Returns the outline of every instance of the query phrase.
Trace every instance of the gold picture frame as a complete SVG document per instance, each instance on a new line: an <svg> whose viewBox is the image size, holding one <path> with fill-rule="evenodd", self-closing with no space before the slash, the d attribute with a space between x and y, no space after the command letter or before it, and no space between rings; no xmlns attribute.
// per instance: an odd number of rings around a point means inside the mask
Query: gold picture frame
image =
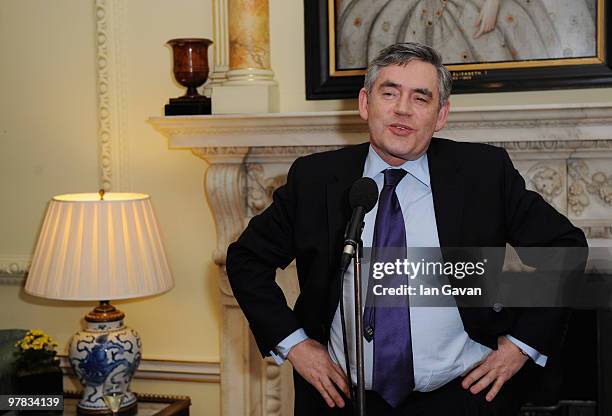
<svg viewBox="0 0 612 416"><path fill-rule="evenodd" d="M609 0L583 0L593 2L589 5L592 9L595 38L593 55L552 59L536 56L531 59L453 63L446 65L454 77L454 93L530 90L591 87L612 84L612 71L608 44L610 40L607 24L610 13ZM344 67L338 64L339 48L344 47L339 41L337 24L338 20L337 12L338 0L305 0L306 84L306 99L315 99L354 98L363 84L365 65L362 56L359 67ZM425 4L432 1L420 0ZM416 0L411 4L420 2Z"/></svg>

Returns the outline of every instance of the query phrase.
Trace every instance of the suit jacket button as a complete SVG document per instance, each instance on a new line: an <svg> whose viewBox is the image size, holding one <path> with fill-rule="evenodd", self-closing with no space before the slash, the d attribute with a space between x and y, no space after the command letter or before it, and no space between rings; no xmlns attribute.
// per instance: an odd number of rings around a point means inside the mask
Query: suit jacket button
<svg viewBox="0 0 612 416"><path fill-rule="evenodd" d="M493 306L493 310L496 312L500 312L503 308L503 305L500 303L495 303Z"/></svg>

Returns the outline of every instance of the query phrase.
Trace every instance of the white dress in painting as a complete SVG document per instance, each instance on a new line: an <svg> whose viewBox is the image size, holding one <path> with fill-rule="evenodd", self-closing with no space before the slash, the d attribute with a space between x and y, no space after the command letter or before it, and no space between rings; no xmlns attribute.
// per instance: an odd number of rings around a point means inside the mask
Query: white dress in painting
<svg viewBox="0 0 612 416"><path fill-rule="evenodd" d="M587 4L596 0L346 0L340 4L336 30L338 69L363 68L383 48L396 42L417 41L431 46L440 52L446 64L582 57L594 56L596 52L596 38L595 19Z"/></svg>

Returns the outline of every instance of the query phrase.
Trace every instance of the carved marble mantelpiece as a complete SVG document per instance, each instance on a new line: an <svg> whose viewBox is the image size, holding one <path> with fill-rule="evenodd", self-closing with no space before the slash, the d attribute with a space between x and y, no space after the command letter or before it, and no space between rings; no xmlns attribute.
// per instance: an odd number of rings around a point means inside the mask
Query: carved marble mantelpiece
<svg viewBox="0 0 612 416"><path fill-rule="evenodd" d="M167 137L171 148L187 148L210 164L205 176L205 190L211 205L217 228L217 246L213 259L219 267L222 305L221 354L222 410L223 416L283 415L292 413L292 385L289 364L279 368L269 359L262 360L252 340L246 323L229 287L225 270L225 254L227 247L239 234L250 217L260 212L270 203L271 192L284 182L289 165L297 156L367 141L367 128L355 111L317 113L160 117L149 119L153 126ZM612 242L612 105L605 104L543 106L463 108L452 111L447 126L438 136L466 141L484 142L506 148L531 189L535 190L584 230L593 244L606 244ZM294 268L290 267L278 274L279 283L292 304L297 294Z"/></svg>

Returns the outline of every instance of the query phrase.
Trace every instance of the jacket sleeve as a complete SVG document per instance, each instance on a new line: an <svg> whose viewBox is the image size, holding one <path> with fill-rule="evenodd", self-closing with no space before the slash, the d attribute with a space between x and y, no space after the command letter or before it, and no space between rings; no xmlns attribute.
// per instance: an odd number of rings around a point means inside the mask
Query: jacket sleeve
<svg viewBox="0 0 612 416"><path fill-rule="evenodd" d="M548 259L536 250L521 250L522 248L545 247L567 248L564 252L563 267L554 266L560 271L559 277L569 281L582 278L588 254L587 243L584 233L543 199L541 195L525 188L525 181L513 165L506 151L501 149L502 153L506 232L508 242L514 247L524 263L540 270L546 269L551 265L546 263ZM569 315L569 308L553 308L535 307L518 309L517 317L509 334L513 336L546 355L553 353L558 349L563 339Z"/></svg>
<svg viewBox="0 0 612 416"><path fill-rule="evenodd" d="M275 281L277 267L284 268L291 263L295 256L294 249L294 222L297 200L296 172L301 162L298 158L289 170L286 184L278 188L273 194L273 201L265 211L251 219L247 227L237 241L231 244L228 249L226 265L228 277L234 295L245 315L262 355L266 356L281 341L301 327L294 313L288 306L282 291Z"/></svg>

